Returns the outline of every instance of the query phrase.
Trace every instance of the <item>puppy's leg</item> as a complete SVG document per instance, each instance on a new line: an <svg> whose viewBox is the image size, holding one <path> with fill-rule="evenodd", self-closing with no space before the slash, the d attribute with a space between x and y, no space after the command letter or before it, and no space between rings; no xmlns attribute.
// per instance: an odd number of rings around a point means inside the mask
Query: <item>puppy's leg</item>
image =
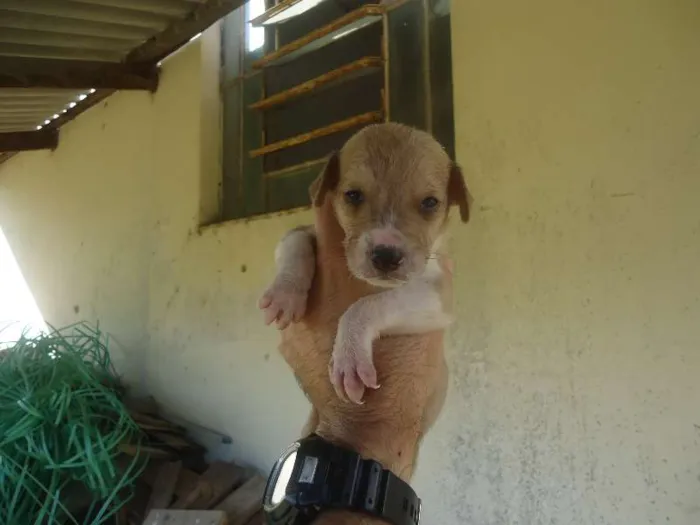
<svg viewBox="0 0 700 525"><path fill-rule="evenodd" d="M401 287L361 298L344 313L340 320L330 367L331 382L340 398L347 398L356 403L361 403L365 388L378 388L376 370L373 363L372 343L382 335L417 334L446 328L451 323L451 316L446 312L439 288L433 280L417 279Z"/></svg>
<svg viewBox="0 0 700 525"><path fill-rule="evenodd" d="M282 238L276 247L275 256L277 267L277 273L273 282L264 293L259 302L259 307L264 311L265 321L268 325L275 321L279 330L284 330L290 323L300 321L305 314L308 294L312 283L315 271L315 262L316 240L315 231L312 225L293 229Z"/></svg>

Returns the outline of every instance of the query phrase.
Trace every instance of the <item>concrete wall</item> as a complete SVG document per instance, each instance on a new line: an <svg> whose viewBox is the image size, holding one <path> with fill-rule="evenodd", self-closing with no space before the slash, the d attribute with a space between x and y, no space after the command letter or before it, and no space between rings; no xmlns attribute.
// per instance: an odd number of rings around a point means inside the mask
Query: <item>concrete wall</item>
<svg viewBox="0 0 700 525"><path fill-rule="evenodd" d="M153 127L152 97L145 94L118 94L61 130L61 147L54 152L35 152L18 155L0 167L0 226L45 320L57 327L81 320L100 321L103 329L114 335L111 346L122 372L138 380L147 345L148 284L149 264L149 237L145 227L149 214L149 189L154 160L151 150ZM8 297L5 290L0 290L0 301L9 302L6 311L12 311L16 295ZM15 320L26 322L26 316Z"/></svg>
<svg viewBox="0 0 700 525"><path fill-rule="evenodd" d="M694 0L497 1L453 0L455 83L458 153L479 206L472 226L453 229L459 321L451 332L448 354L453 378L445 413L424 444L416 486L425 501L425 524L700 524L700 207L700 5ZM198 424L233 435L232 454L266 470L282 447L295 437L306 412L306 404L276 351L277 333L263 327L254 304L271 273L273 244L287 228L310 220L306 212L198 230L197 225L212 214L217 176L218 129L212 58L215 45L210 36L180 53L165 66L162 85L156 95L119 94L65 128L58 152L22 154L0 168L0 222L48 321L61 323L78 317L99 318L122 343L126 376L147 386L171 410Z"/></svg>
<svg viewBox="0 0 700 525"><path fill-rule="evenodd" d="M450 509L437 511L435 523L504 524L699 524L700 516L700 146L700 3L694 0L508 1L453 0L458 158L473 169L471 185L479 206L474 227L459 233L459 323L452 337L451 361L454 387L442 423L427 444L422 481L434 477L438 466L446 473L429 490Z"/></svg>

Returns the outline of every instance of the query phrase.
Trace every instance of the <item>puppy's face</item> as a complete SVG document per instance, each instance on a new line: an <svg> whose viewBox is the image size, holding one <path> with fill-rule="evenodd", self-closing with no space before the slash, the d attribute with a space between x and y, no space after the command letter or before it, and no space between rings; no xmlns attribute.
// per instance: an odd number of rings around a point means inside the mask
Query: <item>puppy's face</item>
<svg viewBox="0 0 700 525"><path fill-rule="evenodd" d="M345 233L345 248L349 269L357 277L378 286L390 287L402 284L424 271L428 261L435 252L445 228L449 207L454 204L459 205L463 222L467 222L469 212L468 195L460 170L450 159L442 147L427 133L396 124L381 124L364 128L350 139L339 154L332 156L324 171L311 187L314 204L320 206L325 198L331 198L338 221Z"/></svg>

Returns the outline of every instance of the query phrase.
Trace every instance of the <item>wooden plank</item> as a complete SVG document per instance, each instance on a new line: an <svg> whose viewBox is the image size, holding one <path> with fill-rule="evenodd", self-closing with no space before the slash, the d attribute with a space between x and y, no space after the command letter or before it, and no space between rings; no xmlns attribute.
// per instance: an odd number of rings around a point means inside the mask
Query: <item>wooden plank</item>
<svg viewBox="0 0 700 525"><path fill-rule="evenodd" d="M205 509L213 507L229 494L233 490L239 487L243 482L245 478L245 471L241 468L231 463L220 462L216 462L211 464L207 470L199 479L196 486L189 494L182 498L178 499L172 507L178 509Z"/></svg>
<svg viewBox="0 0 700 525"><path fill-rule="evenodd" d="M237 490L216 506L216 510L223 510L226 514L229 521L229 525L245 525L261 510L263 493L266 485L266 479L258 475L255 475L244 484Z"/></svg>
<svg viewBox="0 0 700 525"><path fill-rule="evenodd" d="M385 11L384 7L377 5L366 5L362 7L354 10L349 13L318 29L310 32L304 36L288 44L265 56L251 65L255 69L260 69L271 65L283 59L288 59L298 54L306 48L316 48L314 44L349 25L368 17L381 17ZM333 40L329 38L327 44Z"/></svg>
<svg viewBox="0 0 700 525"><path fill-rule="evenodd" d="M150 436L149 437L160 442L158 445L163 444L163 445L174 449L180 451L187 449L192 449L197 448L197 445L180 435L163 431L154 431L146 433Z"/></svg>
<svg viewBox="0 0 700 525"><path fill-rule="evenodd" d="M47 149L55 149L58 145L58 134L57 130L41 130L37 131L17 132L0 133L0 152L12 152Z"/></svg>
<svg viewBox="0 0 700 525"><path fill-rule="evenodd" d="M315 78L252 104L249 107L256 110L267 110L275 106L285 103L322 88L327 87L344 80L349 80L364 72L369 72L382 66L383 62L381 57L366 57L326 73Z"/></svg>
<svg viewBox="0 0 700 525"><path fill-rule="evenodd" d="M286 167L278 170L263 173L265 178L275 178L279 177L292 176L310 169L316 170L317 174L318 174L327 161L328 157L327 156L322 158L312 160L295 165Z"/></svg>
<svg viewBox="0 0 700 525"><path fill-rule="evenodd" d="M152 416L139 412L134 411L129 413L132 418L141 428L149 430L158 430L173 431L179 433L185 433L186 429L181 426L168 421L157 416Z"/></svg>
<svg viewBox="0 0 700 525"><path fill-rule="evenodd" d="M160 468L164 462L157 460L151 460L146 467L140 477L140 479L152 488L154 485Z"/></svg>
<svg viewBox="0 0 700 525"><path fill-rule="evenodd" d="M135 413L139 413L158 417L159 413L159 408L154 396L141 396L139 397L132 397L125 400L125 405L127 409L132 415Z"/></svg>
<svg viewBox="0 0 700 525"><path fill-rule="evenodd" d="M151 459L169 459L173 457L174 453L158 448L148 446L123 443L118 447L121 452L130 456L134 457L141 453L149 455Z"/></svg>
<svg viewBox="0 0 700 525"><path fill-rule="evenodd" d="M178 499L172 506L173 509L185 509L194 508L196 502L210 497L212 492L210 487L203 483L198 482L192 489L190 493L186 494L184 497Z"/></svg>
<svg viewBox="0 0 700 525"><path fill-rule="evenodd" d="M162 509L154 509L148 515L142 525L230 525L227 520L225 513L217 510L184 510Z"/></svg>
<svg viewBox="0 0 700 525"><path fill-rule="evenodd" d="M258 511L245 525L264 525L264 515L262 511Z"/></svg>
<svg viewBox="0 0 700 525"><path fill-rule="evenodd" d="M332 124L327 126L274 143L250 151L249 156L254 158L283 149L288 148L322 137L343 131L357 126L382 121L382 112L377 111L362 114Z"/></svg>
<svg viewBox="0 0 700 525"><path fill-rule="evenodd" d="M130 525L134 523L141 524L148 512L147 509L152 493L152 487L148 485L148 483L142 479L137 479L134 486L134 495L123 509L126 510L127 523Z"/></svg>
<svg viewBox="0 0 700 525"><path fill-rule="evenodd" d="M146 508L147 514L151 509L158 508L166 508L170 506L172 500L179 475L182 468L182 463L179 461L175 462L169 462L162 465L159 470L154 483L151 496Z"/></svg>
<svg viewBox="0 0 700 525"><path fill-rule="evenodd" d="M178 499L185 498L196 488L199 482L200 475L189 469L183 468L180 472L174 491L175 495Z"/></svg>

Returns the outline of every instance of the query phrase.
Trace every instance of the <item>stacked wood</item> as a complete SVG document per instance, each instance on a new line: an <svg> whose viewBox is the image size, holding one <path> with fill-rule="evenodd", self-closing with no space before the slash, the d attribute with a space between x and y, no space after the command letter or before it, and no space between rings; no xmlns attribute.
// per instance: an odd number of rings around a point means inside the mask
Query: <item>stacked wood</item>
<svg viewBox="0 0 700 525"><path fill-rule="evenodd" d="M161 523L191 525L209 523L213 525L263 525L261 509L265 480L262 476L249 472L233 463L215 462L210 465L205 472L199 475L188 469L183 468L180 462L165 462L145 476L152 485L151 493L145 510L146 518L142 525L155 525ZM201 511L217 511L207 513Z"/></svg>
<svg viewBox="0 0 700 525"><path fill-rule="evenodd" d="M187 437L186 429L167 420L158 414L157 406L152 401L140 400L126 404L132 417L142 430L146 439L139 449L150 457L148 466L137 484L135 496L123 510L117 521L118 525L263 525L261 511L265 480L262 476L235 464L218 461L207 464L204 459L205 449ZM138 452L135 446L124 445L122 451L129 456Z"/></svg>
<svg viewBox="0 0 700 525"><path fill-rule="evenodd" d="M200 445L188 438L186 429L182 426L169 421L160 415L155 401L150 397L126 402L127 410L142 432L143 441L139 447L133 444L122 444L121 451L129 455L134 455L139 452L147 454L151 459L168 460L183 460L187 466L204 467L204 455L206 450Z"/></svg>

